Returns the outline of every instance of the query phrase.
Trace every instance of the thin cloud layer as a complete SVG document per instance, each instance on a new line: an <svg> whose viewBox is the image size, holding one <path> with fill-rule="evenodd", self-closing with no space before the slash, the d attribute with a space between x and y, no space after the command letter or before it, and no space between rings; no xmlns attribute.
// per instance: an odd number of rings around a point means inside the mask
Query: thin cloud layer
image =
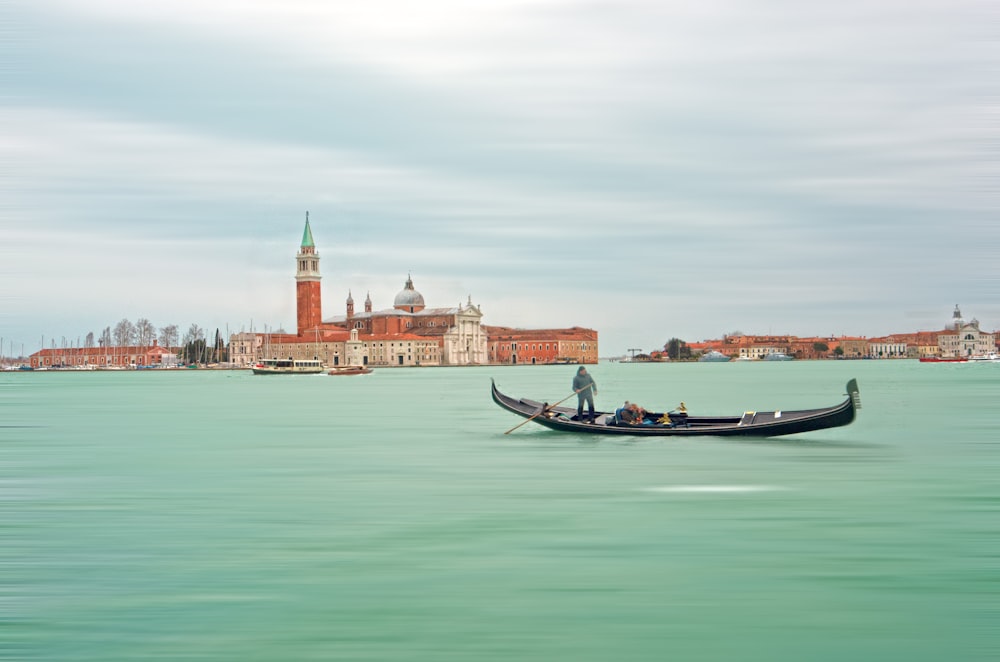
<svg viewBox="0 0 1000 662"><path fill-rule="evenodd" d="M987 30L992 11L985 2L796 3L780 0L702 5L676 2L297 2L133 3L111 0L52 0L7 10L5 25L18 54L5 76L0 149L4 175L2 335L37 349L37 337L85 334L128 316L203 327L293 325L292 261L307 208L323 260L325 314L341 313L347 293L371 292L377 307L388 305L409 271L431 305L452 305L472 295L492 325L591 325L602 332L602 355L660 343L673 336L696 340L732 331L873 334L939 327L956 301L987 328L1000 328L994 287L998 279L996 116L998 47ZM61 283L77 283L70 308Z"/></svg>

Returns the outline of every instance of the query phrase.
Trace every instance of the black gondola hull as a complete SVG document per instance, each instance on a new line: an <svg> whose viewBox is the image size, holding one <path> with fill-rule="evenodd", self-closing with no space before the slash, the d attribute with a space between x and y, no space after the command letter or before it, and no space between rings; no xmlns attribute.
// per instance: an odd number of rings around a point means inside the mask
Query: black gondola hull
<svg viewBox="0 0 1000 662"><path fill-rule="evenodd" d="M501 393L493 382L491 386L492 398L497 405L537 424L554 430L587 434L620 435L635 437L675 437L708 436L771 437L809 432L844 426L854 421L857 410L861 408L859 391L856 379L851 379L846 386L847 398L839 404L828 408L790 411L748 412L738 416L688 416L684 425L637 425L615 424L613 413L595 412L595 423L576 420L576 409L567 407L549 406L545 403L526 399L517 399ZM649 414L654 421L663 414Z"/></svg>

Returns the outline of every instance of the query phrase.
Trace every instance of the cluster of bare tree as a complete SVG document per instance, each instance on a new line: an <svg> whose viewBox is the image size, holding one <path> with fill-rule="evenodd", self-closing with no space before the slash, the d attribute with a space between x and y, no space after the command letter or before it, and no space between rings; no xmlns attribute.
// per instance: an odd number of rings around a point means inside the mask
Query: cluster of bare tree
<svg viewBox="0 0 1000 662"><path fill-rule="evenodd" d="M181 338L177 324L170 324L157 329L147 318L141 318L133 322L125 318L113 326L107 326L97 335L93 332L87 333L81 346L89 348L98 346L103 348L124 347L149 347L156 343L165 348L178 349L181 359L191 362L203 363L223 361L227 360L226 340L216 328L213 344L208 343L205 330L193 322ZM68 347L74 344L63 337L62 347ZM56 348L56 340L52 339L52 347ZM81 345L78 337L75 344Z"/></svg>
<svg viewBox="0 0 1000 662"><path fill-rule="evenodd" d="M96 338L93 332L87 334L84 343L84 347L96 347L130 346L147 347L152 346L156 342L162 346L171 348L178 347L181 340L177 324L163 326L158 329L146 318L140 318L133 323L126 318L120 321L112 327L105 327ZM196 324L191 324L183 339L183 345L205 339L205 332Z"/></svg>

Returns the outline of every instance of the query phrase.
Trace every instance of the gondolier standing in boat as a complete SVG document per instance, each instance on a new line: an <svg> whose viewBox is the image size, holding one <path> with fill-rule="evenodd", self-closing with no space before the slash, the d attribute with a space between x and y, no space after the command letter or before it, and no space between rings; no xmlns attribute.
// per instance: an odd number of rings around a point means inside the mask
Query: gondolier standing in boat
<svg viewBox="0 0 1000 662"><path fill-rule="evenodd" d="M583 421L583 411L584 403L587 402L589 413L589 423L595 423L595 413L594 396L597 391L596 383L584 366L581 366L573 380L573 390L577 393L578 401L577 420Z"/></svg>

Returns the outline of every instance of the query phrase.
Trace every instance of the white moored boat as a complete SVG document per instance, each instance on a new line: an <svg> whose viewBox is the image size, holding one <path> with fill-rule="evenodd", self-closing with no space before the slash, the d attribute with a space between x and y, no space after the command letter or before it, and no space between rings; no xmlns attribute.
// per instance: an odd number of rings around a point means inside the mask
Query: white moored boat
<svg viewBox="0 0 1000 662"><path fill-rule="evenodd" d="M711 350L703 355L699 360L701 362L728 362L732 358L716 350Z"/></svg>
<svg viewBox="0 0 1000 662"><path fill-rule="evenodd" d="M787 354L780 352L770 352L764 356L763 360L768 361L789 361L793 360L793 357Z"/></svg>
<svg viewBox="0 0 1000 662"><path fill-rule="evenodd" d="M319 374L325 371L320 359L278 359L265 359L251 367L254 375L290 374Z"/></svg>

